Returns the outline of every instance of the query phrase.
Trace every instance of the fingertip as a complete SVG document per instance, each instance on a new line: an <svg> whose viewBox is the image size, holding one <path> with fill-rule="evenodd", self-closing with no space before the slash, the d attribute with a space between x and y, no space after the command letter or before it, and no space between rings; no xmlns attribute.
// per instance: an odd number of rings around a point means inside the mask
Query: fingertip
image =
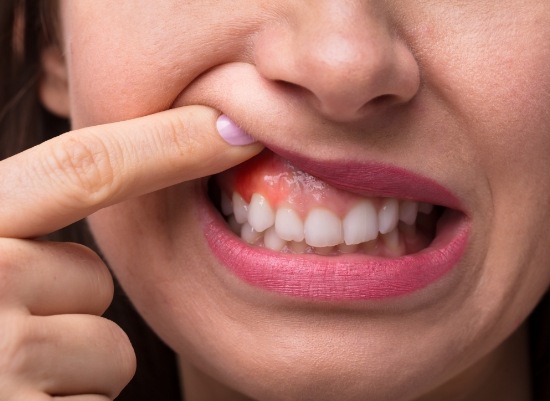
<svg viewBox="0 0 550 401"><path fill-rule="evenodd" d="M217 131L224 141L231 145L238 146L244 146L256 143L257 141L244 130L233 121L225 114L221 114L217 119L216 124Z"/></svg>

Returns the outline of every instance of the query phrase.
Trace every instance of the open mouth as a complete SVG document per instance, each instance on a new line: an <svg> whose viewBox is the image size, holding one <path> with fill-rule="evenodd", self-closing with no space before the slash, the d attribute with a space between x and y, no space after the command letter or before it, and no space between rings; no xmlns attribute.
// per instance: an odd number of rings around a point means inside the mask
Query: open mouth
<svg viewBox="0 0 550 401"><path fill-rule="evenodd" d="M400 296L419 290L438 280L455 267L465 251L469 230L469 221L455 197L437 183L397 168L374 165L318 163L266 150L252 159L209 179L208 196L218 213L204 212L206 238L216 257L231 271L249 284L289 296L331 300L366 300Z"/></svg>
<svg viewBox="0 0 550 401"><path fill-rule="evenodd" d="M326 256L355 253L383 257L398 257L418 252L427 247L436 236L437 223L447 208L429 203L388 197L364 197L350 192L337 189L293 166L287 161L265 150L260 156L219 175L209 182L209 196L233 232L249 244L285 253L298 254L316 254Z"/></svg>

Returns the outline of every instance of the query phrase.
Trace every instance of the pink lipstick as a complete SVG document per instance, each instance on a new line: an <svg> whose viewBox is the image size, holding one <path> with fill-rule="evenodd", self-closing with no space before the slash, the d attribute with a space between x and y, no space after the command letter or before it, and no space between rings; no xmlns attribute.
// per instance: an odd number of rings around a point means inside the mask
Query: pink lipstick
<svg viewBox="0 0 550 401"><path fill-rule="evenodd" d="M417 252L396 257L381 257L357 252L327 256L312 253L294 254L276 251L249 244L233 233L217 210L208 201L202 202L201 215L206 240L214 255L227 270L250 285L271 292L287 296L312 300L341 301L378 300L399 297L420 291L450 273L460 260L467 246L470 224L465 212L460 211L461 203L448 189L430 179L395 166L349 161L316 161L276 148L276 154L284 157L291 165L319 179L335 188L364 197L399 198L443 206L447 209L439 219L437 233L429 245Z"/></svg>

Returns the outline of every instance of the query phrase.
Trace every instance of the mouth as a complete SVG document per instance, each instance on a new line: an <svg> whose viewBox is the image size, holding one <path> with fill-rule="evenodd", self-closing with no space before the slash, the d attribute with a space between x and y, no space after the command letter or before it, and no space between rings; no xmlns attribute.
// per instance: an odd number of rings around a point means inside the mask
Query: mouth
<svg viewBox="0 0 550 401"><path fill-rule="evenodd" d="M264 151L253 159L213 177L208 181L208 196L211 206L205 214L205 234L211 248L222 264L248 284L283 295L320 300L372 300L399 297L418 291L441 279L456 266L465 249L469 230L469 222L456 197L443 187L428 179L397 168L370 164L317 162L277 149Z"/></svg>

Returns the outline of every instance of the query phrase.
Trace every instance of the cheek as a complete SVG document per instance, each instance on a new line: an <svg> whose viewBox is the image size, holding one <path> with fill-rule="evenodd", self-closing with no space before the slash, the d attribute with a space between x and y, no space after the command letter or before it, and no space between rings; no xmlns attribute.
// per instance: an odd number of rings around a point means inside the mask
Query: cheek
<svg viewBox="0 0 550 401"><path fill-rule="evenodd" d="M194 182L177 186L186 188L174 195L175 189L168 189L160 191L102 209L88 217L88 223L95 239L113 271L118 277L132 285L140 285L165 280L172 275L185 273L187 269L182 269L180 265L173 266L177 258L178 250L197 233L193 215L195 207L192 203Z"/></svg>
<svg viewBox="0 0 550 401"><path fill-rule="evenodd" d="M183 74L178 74L177 63L164 62L160 60L145 60L145 55L137 50L129 55L124 55L125 63L120 63L120 58L128 49L120 49L115 45L96 48L99 43L89 43L87 48L80 47L80 43L77 39L71 47L70 51L72 64L69 69L71 109L71 118L74 128L100 124L132 118L157 112L169 108L181 89L189 82L190 76Z"/></svg>
<svg viewBox="0 0 550 401"><path fill-rule="evenodd" d="M213 292L204 293L204 289L213 287L217 280L209 270L202 268L212 262L210 253L206 247L197 217L198 194L202 186L196 182L189 182L115 205L101 210L88 217L88 223L96 241L109 266L139 310L146 316L151 316L153 321L158 320L158 315L167 315L173 312L177 313L197 306L188 299L208 299ZM201 308L208 309L208 302L204 302Z"/></svg>
<svg viewBox="0 0 550 401"><path fill-rule="evenodd" d="M236 322L248 322L252 311L236 302L233 294L228 294L222 290L217 276L211 273L212 258L204 243L196 218L195 183L181 185L101 210L88 217L88 222L104 257L135 307L161 338L175 350L199 364L205 363L204 358L222 361L232 361L239 356L239 348L234 345L241 343L243 330L235 330ZM224 333L222 338L212 333ZM233 366L223 366L230 371Z"/></svg>
<svg viewBox="0 0 550 401"><path fill-rule="evenodd" d="M426 84L457 119L469 137L471 149L465 149L469 153L479 153L481 163L497 168L512 170L513 163L524 162L528 155L545 155L550 148L550 33L550 27L547 22L550 18L550 7L540 2L532 1L519 12L517 4L490 5L486 11L484 5L478 3L454 5L435 5L428 15L421 15L427 22L415 39L420 63L424 72ZM446 138L450 143L454 138ZM542 157L536 157L538 163Z"/></svg>
<svg viewBox="0 0 550 401"><path fill-rule="evenodd" d="M232 39L231 43L225 43L236 35L228 32L228 27L223 28L223 17L200 4L168 0L160 3L144 2L140 5L124 2L88 5L77 2L66 2L63 7L65 48L68 66L72 121L75 128L121 120L154 113L171 107L177 96L190 82L204 71L226 59L230 52L239 52L244 46L244 41ZM202 24L190 23L191 19Z"/></svg>
<svg viewBox="0 0 550 401"><path fill-rule="evenodd" d="M471 296L463 305L463 322L471 322L472 331L489 342L504 338L528 315L549 286L550 234L550 119L550 30L547 22L550 18L550 6L531 4L521 16L508 4L494 9L490 16L467 15L441 16L446 25L431 21L422 33L424 46L418 56L423 68L426 88L447 110L459 127L454 137L452 127L440 133L441 142L456 148L447 161L452 165L454 157L465 172L471 171L472 188L476 189L470 200L476 226L477 242L487 246L476 255L479 262L479 279ZM435 5L429 12L436 13L439 6ZM461 3L461 7L478 7L471 5ZM453 7L446 2L444 8Z"/></svg>

